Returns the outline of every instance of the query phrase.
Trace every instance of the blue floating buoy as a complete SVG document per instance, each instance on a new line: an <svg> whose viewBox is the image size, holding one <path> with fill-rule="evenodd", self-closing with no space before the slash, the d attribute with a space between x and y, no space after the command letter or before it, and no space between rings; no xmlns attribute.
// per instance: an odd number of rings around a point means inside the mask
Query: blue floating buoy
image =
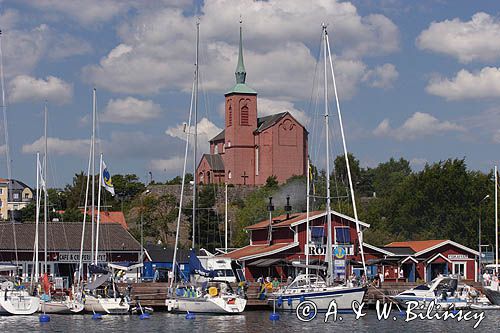
<svg viewBox="0 0 500 333"><path fill-rule="evenodd" d="M292 299L290 296L287 301L288 305L288 306L292 306Z"/></svg>
<svg viewBox="0 0 500 333"><path fill-rule="evenodd" d="M304 302L305 301L305 297L303 296L300 297L300 302Z"/></svg>
<svg viewBox="0 0 500 333"><path fill-rule="evenodd" d="M193 313L188 312L185 317L185 319L190 320L196 319L195 318L195 314Z"/></svg>
<svg viewBox="0 0 500 333"><path fill-rule="evenodd" d="M140 320L149 319L150 317L151 316L147 313L143 313L139 316Z"/></svg>
<svg viewBox="0 0 500 333"><path fill-rule="evenodd" d="M92 317L93 320L100 320L102 319L102 315L98 313L94 313Z"/></svg>
<svg viewBox="0 0 500 333"><path fill-rule="evenodd" d="M269 319L269 320L274 321L278 321L280 319L280 315L278 313L274 312L275 313L271 313Z"/></svg>
<svg viewBox="0 0 500 333"><path fill-rule="evenodd" d="M278 298L277 305L279 307L281 307L283 303L283 299L281 296Z"/></svg>
<svg viewBox="0 0 500 333"><path fill-rule="evenodd" d="M50 316L46 314L41 314L39 317L39 321L42 323L50 322Z"/></svg>

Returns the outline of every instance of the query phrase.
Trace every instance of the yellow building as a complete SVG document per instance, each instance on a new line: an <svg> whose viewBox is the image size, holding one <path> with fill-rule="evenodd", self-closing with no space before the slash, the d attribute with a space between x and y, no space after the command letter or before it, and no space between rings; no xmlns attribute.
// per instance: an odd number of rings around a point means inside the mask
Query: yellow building
<svg viewBox="0 0 500 333"><path fill-rule="evenodd" d="M6 179L0 178L0 219L4 220L8 220L9 218L8 212L14 210L19 210L27 206L33 199L33 192L29 186L22 182L14 179L10 181L10 192L9 189L9 181Z"/></svg>

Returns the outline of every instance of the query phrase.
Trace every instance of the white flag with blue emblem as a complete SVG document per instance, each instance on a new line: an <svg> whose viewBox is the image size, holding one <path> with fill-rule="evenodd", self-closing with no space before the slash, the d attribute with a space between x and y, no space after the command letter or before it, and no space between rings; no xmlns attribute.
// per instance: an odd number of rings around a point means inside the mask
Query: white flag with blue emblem
<svg viewBox="0 0 500 333"><path fill-rule="evenodd" d="M114 186L113 187L111 176L108 170L104 161L102 161L102 175L101 180L102 178L102 183L101 185L109 192L114 196L115 195Z"/></svg>

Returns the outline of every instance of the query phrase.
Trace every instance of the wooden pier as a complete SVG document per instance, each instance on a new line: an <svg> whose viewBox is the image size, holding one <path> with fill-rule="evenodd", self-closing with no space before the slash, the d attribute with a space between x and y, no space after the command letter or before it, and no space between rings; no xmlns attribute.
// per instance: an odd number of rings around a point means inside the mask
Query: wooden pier
<svg viewBox="0 0 500 333"><path fill-rule="evenodd" d="M158 310L165 309L165 300L167 296L168 284L164 282L157 283L149 282L143 283L119 284L120 291L127 294L127 288L130 287L131 301L132 305L139 303L143 306L153 307ZM418 285L417 283L399 282L384 282L381 287L377 288L370 286L365 296L364 301L368 307L374 307L378 299L385 302L390 302L392 297L403 291L414 287ZM247 291L248 300L246 310L256 310L267 309L267 300L263 300L259 299L259 285L256 283L251 283ZM472 286L481 291L482 291L481 283L467 281L467 284ZM236 291L237 285L230 285Z"/></svg>

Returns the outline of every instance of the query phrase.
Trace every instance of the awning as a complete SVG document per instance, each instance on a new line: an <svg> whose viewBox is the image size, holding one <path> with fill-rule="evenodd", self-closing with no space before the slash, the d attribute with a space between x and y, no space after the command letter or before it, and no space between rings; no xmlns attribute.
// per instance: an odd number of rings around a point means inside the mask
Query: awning
<svg viewBox="0 0 500 333"><path fill-rule="evenodd" d="M283 259L276 258L272 259L260 259L250 263L247 263L247 267L248 266L267 267L276 263L282 260Z"/></svg>

